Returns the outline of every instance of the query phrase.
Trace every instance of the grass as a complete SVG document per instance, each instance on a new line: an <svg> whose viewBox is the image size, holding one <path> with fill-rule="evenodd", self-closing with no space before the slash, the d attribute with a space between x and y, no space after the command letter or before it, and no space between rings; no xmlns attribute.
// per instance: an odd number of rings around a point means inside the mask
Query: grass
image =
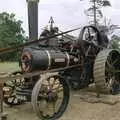
<svg viewBox="0 0 120 120"><path fill-rule="evenodd" d="M0 72L11 72L21 69L19 67L19 63L15 62L1 62L0 65Z"/></svg>

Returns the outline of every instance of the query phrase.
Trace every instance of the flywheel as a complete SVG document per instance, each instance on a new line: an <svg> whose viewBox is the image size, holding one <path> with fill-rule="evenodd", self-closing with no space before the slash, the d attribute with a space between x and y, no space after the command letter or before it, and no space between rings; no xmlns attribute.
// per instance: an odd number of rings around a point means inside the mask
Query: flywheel
<svg viewBox="0 0 120 120"><path fill-rule="evenodd" d="M118 51L117 50L109 49L105 49L101 51L100 51L97 56L95 60L94 66L93 70L94 80L96 87L97 92L102 92L106 93L117 94L120 89L120 55Z"/></svg>

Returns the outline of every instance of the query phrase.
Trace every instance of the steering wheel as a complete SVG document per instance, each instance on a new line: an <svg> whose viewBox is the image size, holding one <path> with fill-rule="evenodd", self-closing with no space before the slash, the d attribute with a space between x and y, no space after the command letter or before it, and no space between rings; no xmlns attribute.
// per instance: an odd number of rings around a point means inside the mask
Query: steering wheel
<svg viewBox="0 0 120 120"><path fill-rule="evenodd" d="M92 26L87 26L83 27L79 35L78 42L77 40L79 47L80 45L80 48L85 58L85 56L87 56L91 55L95 55L98 50L99 49L100 49L101 44L102 44L100 32L99 31L96 27Z"/></svg>

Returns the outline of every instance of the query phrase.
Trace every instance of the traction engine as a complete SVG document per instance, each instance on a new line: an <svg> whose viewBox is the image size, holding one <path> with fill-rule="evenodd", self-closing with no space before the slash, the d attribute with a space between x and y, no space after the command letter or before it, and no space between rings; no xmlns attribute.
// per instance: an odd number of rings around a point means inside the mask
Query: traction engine
<svg viewBox="0 0 120 120"><path fill-rule="evenodd" d="M59 118L64 112L66 108L69 101L69 89L76 90L82 89L86 87L91 83L95 83L97 92L104 91L108 91L106 93L117 94L120 84L120 76L119 72L120 68L120 55L118 51L112 49L108 49L109 42L105 34L101 34L101 33L96 27L92 26L84 26L81 31L78 38L76 40L72 40L66 41L63 36L59 37L55 37L50 39L46 39L42 44L41 41L37 44L26 47L22 50L20 57L20 63L21 71L13 73L13 75L20 74L39 72L42 74L32 76L34 77L23 78L22 80L14 80L10 83L5 83L5 86L9 86L12 91L10 96L4 98L5 103L12 105L16 105L20 104L24 102L28 102L32 101L33 107L38 117L45 120L55 120ZM40 37L44 37L58 33L58 29L54 27L50 31L46 30L42 33ZM64 35L64 37L65 38L69 37Z"/></svg>

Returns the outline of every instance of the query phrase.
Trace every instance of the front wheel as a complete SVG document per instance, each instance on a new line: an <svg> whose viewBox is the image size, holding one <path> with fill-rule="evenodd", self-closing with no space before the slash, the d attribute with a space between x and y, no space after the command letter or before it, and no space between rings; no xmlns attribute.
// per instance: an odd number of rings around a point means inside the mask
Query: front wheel
<svg viewBox="0 0 120 120"><path fill-rule="evenodd" d="M35 111L38 117L43 120L55 120L59 118L65 111L67 107L69 100L69 87L67 83L64 79L64 78L60 76L56 73L51 73L41 77L41 78L36 84L33 90L32 95L32 104Z"/></svg>

